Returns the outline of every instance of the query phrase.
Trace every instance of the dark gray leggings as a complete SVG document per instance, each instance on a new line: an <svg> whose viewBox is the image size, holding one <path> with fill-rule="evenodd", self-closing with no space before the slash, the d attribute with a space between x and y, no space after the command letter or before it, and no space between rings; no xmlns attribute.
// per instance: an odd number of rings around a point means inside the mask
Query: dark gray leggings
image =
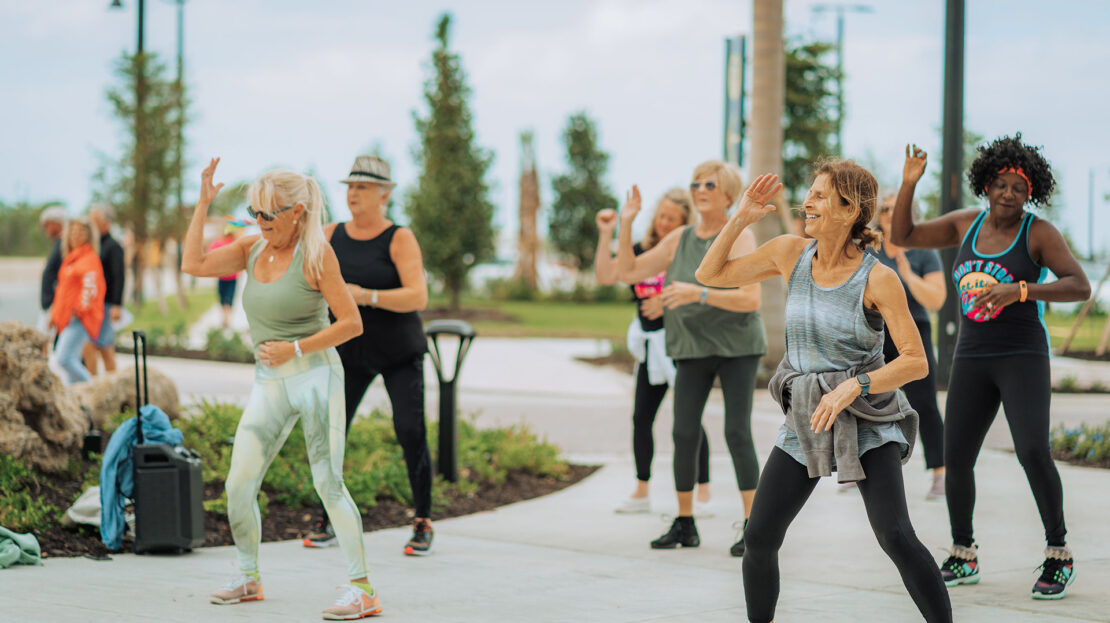
<svg viewBox="0 0 1110 623"><path fill-rule="evenodd" d="M700 358L675 360L677 372L674 388L674 477L677 492L693 491L698 473L699 450L702 437L701 423L705 405L715 378L720 377L725 406L725 436L740 490L754 490L758 484L759 468L750 426L753 394L760 355L735 357L712 356Z"/></svg>

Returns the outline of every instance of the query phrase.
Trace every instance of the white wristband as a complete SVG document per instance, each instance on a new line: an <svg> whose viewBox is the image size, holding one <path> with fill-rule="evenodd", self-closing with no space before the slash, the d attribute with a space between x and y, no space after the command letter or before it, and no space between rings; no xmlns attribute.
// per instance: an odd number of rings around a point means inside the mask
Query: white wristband
<svg viewBox="0 0 1110 623"><path fill-rule="evenodd" d="M303 357L303 353L299 345L299 340L297 340L293 342L293 344L295 352L297 358L301 358Z"/></svg>
<svg viewBox="0 0 1110 623"><path fill-rule="evenodd" d="M370 305L377 308L379 291L375 289L370 292L372 292Z"/></svg>

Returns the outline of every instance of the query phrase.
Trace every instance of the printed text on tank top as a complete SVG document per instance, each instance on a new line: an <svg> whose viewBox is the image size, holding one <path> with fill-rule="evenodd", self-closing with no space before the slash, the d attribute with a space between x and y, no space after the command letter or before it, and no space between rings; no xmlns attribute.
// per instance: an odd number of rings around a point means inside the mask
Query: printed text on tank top
<svg viewBox="0 0 1110 623"><path fill-rule="evenodd" d="M959 258L953 269L952 277L956 286L961 313L970 320L977 322L986 322L998 317L1005 308L999 307L992 310L976 306L976 297L994 285L1013 283L1017 280L1011 271L1013 266L1006 266L1008 256L1032 224L1033 214L1025 213L1012 236L1005 230L996 230L987 244L983 244L983 228L990 223L989 212L978 218L967 232L970 256ZM1026 249L1017 251L1025 253L1029 260L1033 259L1028 252L1028 238L1026 238Z"/></svg>

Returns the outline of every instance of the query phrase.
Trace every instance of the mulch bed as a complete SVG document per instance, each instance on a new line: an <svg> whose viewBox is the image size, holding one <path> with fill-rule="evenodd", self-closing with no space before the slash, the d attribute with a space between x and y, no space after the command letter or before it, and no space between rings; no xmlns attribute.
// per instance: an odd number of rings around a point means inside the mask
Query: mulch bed
<svg viewBox="0 0 1110 623"><path fill-rule="evenodd" d="M571 475L565 480L539 477L521 472L511 472L501 485L483 484L477 493L469 496L450 496L446 507L432 516L434 520L466 515L549 494L577 483L594 472L599 466L571 465ZM100 557L110 553L100 540L99 530L91 526L68 528L58 525L48 531L36 533L45 557L83 556ZM309 508L291 508L275 502L271 496L262 525L262 542L301 539L312 531L321 511ZM362 514L364 531L369 531L408 525L412 519L412 509L390 498L377 499L377 505ZM65 510L80 493L80 483L47 477L50 486L40 487L43 500ZM233 545L226 516L217 512L205 512L206 538L203 547ZM223 483L208 483L205 487L205 499L218 499L223 491ZM129 535L124 538L122 551L130 551L131 540Z"/></svg>
<svg viewBox="0 0 1110 623"><path fill-rule="evenodd" d="M1053 459L1077 466L1097 468L1110 469L1110 457L1097 461L1077 458L1069 454L1054 450L1051 452Z"/></svg>
<svg viewBox="0 0 1110 623"><path fill-rule="evenodd" d="M1100 356L1096 355L1094 351L1069 351L1063 355L1067 357L1095 361L1110 361L1110 351Z"/></svg>
<svg viewBox="0 0 1110 623"><path fill-rule="evenodd" d="M517 323L521 322L520 318L495 308L465 308L453 311L444 307L429 308L419 312L421 319L425 321L440 319L452 319L463 320L467 322L502 322Z"/></svg>
<svg viewBox="0 0 1110 623"><path fill-rule="evenodd" d="M626 351L618 351L602 357L575 357L576 360L598 366L608 366L630 375L635 372L637 361L631 354Z"/></svg>

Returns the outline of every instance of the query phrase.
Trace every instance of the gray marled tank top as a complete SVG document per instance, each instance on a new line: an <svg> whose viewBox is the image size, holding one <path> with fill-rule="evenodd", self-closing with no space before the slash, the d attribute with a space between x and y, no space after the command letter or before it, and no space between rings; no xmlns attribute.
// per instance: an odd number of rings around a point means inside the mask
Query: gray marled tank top
<svg viewBox="0 0 1110 623"><path fill-rule="evenodd" d="M809 243L799 258L789 279L785 312L787 361L796 370L803 373L816 373L847 369L883 357L884 325L881 314L865 307L863 301L866 284L871 270L878 261L873 255L865 254L860 266L844 283L828 289L814 283L812 276L812 261L817 249L816 240ZM886 443L898 443L904 458L911 449L897 422L875 423L858 420L857 444L859 456ZM780 428L775 444L802 465L806 465L806 457L795 432L784 423Z"/></svg>
<svg viewBox="0 0 1110 623"><path fill-rule="evenodd" d="M815 240L809 243L799 258L789 279L785 312L787 362L800 373L811 373L843 370L882 358L884 337L883 320L879 313L866 308L863 303L865 287L871 270L878 260L873 256L865 253L858 269L842 284L827 289L814 283L812 275L812 261L818 247Z"/></svg>

